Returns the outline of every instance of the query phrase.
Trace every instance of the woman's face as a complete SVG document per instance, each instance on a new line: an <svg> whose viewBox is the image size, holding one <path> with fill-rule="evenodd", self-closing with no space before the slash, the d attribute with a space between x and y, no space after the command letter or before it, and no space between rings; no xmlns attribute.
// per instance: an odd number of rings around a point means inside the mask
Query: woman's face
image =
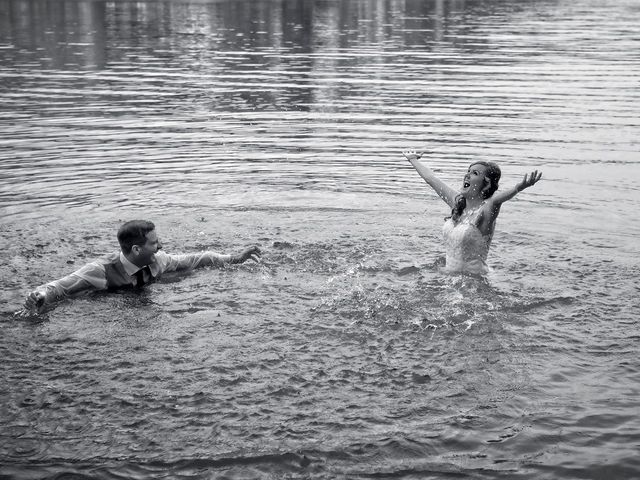
<svg viewBox="0 0 640 480"><path fill-rule="evenodd" d="M479 164L472 164L469 168L467 173L464 177L461 192L465 197L480 196L482 191L486 186L486 166Z"/></svg>

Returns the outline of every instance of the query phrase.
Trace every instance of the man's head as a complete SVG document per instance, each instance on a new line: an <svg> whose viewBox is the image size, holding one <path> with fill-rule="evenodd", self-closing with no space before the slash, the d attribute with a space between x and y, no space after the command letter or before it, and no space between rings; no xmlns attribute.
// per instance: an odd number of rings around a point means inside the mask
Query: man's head
<svg viewBox="0 0 640 480"><path fill-rule="evenodd" d="M133 220L125 223L119 228L117 236L121 249L127 258L135 264L141 267L149 264L156 260L154 255L161 247L155 232L155 226L152 222L143 220Z"/></svg>

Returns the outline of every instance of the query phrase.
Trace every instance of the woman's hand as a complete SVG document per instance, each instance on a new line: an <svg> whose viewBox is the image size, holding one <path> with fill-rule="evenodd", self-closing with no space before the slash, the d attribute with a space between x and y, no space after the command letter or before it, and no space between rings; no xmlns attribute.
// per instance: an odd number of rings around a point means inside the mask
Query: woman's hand
<svg viewBox="0 0 640 480"><path fill-rule="evenodd" d="M536 170L529 174L525 174L523 180L516 185L516 190L519 192L527 188L532 186L540 180L542 173Z"/></svg>
<svg viewBox="0 0 640 480"><path fill-rule="evenodd" d="M418 153L414 150L404 150L402 153L409 161L416 160L420 159L422 157L423 153L423 152Z"/></svg>

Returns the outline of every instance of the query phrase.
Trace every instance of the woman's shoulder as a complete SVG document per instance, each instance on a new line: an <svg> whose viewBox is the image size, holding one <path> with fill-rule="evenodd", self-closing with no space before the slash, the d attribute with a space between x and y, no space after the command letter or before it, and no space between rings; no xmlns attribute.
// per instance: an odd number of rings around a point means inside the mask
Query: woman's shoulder
<svg viewBox="0 0 640 480"><path fill-rule="evenodd" d="M475 224L483 235L489 235L493 233L496 220L501 206L497 204L490 199L486 199L483 203L475 219Z"/></svg>

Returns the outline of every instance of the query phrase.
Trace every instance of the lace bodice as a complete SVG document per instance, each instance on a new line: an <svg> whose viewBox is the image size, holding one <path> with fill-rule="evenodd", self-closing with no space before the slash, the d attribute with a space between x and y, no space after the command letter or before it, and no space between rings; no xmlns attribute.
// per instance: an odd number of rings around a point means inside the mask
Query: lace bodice
<svg viewBox="0 0 640 480"><path fill-rule="evenodd" d="M492 238L491 234L483 235L476 226L476 223L480 209L480 206L476 209L465 213L456 224L451 218L447 219L443 227L443 233L446 251L446 270L454 272L464 272L478 274L483 274L489 271L486 261Z"/></svg>

